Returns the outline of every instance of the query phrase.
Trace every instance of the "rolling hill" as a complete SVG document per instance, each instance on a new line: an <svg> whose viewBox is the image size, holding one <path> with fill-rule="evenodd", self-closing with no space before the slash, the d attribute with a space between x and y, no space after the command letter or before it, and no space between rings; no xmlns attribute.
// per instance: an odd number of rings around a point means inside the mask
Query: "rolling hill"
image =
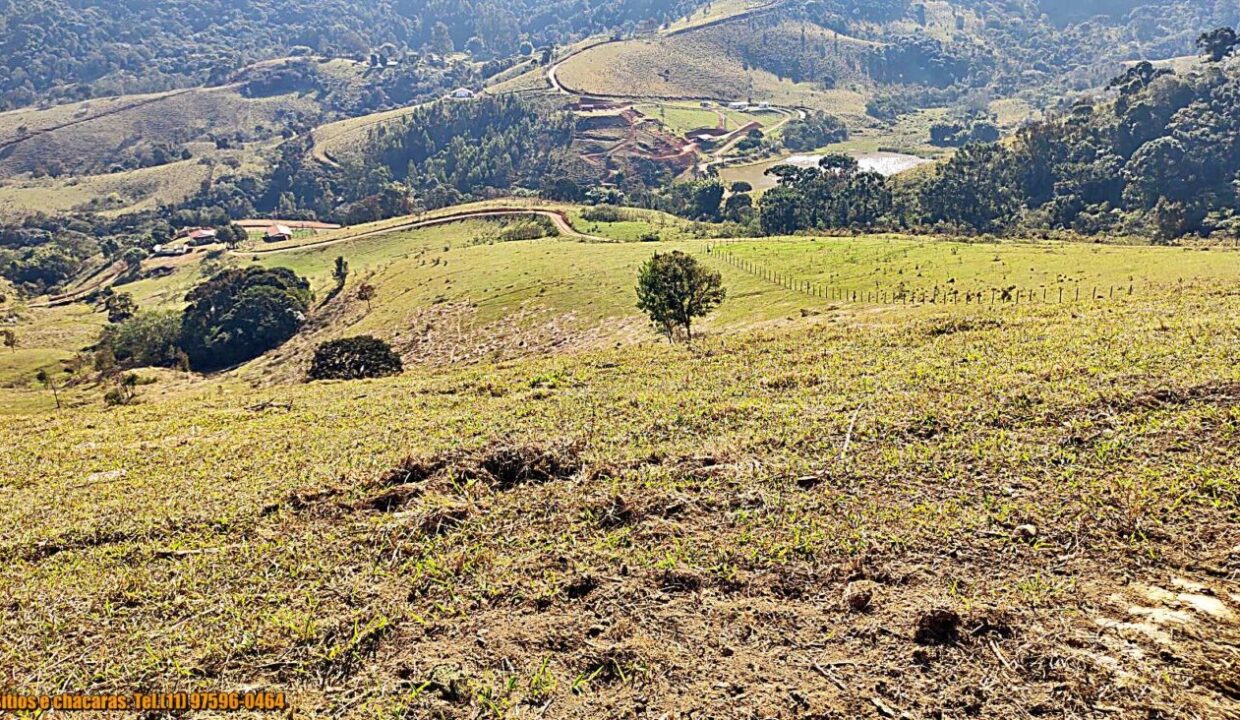
<svg viewBox="0 0 1240 720"><path fill-rule="evenodd" d="M616 221L589 221L586 208L558 206L582 233L619 241L656 229L662 243L502 239L505 226L493 220L370 235L397 222L344 230L259 256L200 253L167 262L172 270L124 286L144 307L171 306L212 267L258 263L296 268L324 298L338 254L354 268L343 292L317 307L301 337L244 367L210 377L143 369L137 404L107 409L90 383L63 388L59 412L46 388L2 386L0 485L15 516L0 531L0 658L23 692L127 692L138 684L192 690L281 692L296 715L595 718L725 708L735 715L884 717L963 713L1009 719L1027 712L1228 716L1240 605L1237 503L1235 319L1240 257L1235 251L1036 243L953 243L901 237L698 240L702 226L635 209ZM636 264L669 248L686 249L723 273L729 296L693 346L663 343L632 308ZM792 289L811 280L855 287L958 283L1137 283L1134 295L1066 303L855 303ZM386 336L410 360L403 376L358 382L299 382L311 343L357 332ZM71 349L102 316L84 305L8 309L29 315L21 352L0 351L0 379L14 384L57 346ZM725 261L718 248L776 274L761 275ZM371 306L355 296L362 281L378 288Z"/></svg>
<svg viewBox="0 0 1240 720"><path fill-rule="evenodd" d="M686 99L709 98L722 101L760 99L786 106L828 107L843 112L862 112L864 101L856 89L846 89L860 79L862 57L873 45L784 19L761 15L736 18L705 27L697 27L677 33L599 45L572 56L558 66L556 77L565 88L580 94L605 97ZM786 70L767 61L780 54L784 41L799 43L801 37L815 48L810 55L793 56ZM788 74L781 77L772 68Z"/></svg>

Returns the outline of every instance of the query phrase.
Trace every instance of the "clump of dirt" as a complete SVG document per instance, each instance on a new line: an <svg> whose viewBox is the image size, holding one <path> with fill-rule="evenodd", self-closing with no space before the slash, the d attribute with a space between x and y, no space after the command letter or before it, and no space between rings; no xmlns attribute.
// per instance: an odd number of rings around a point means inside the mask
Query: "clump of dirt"
<svg viewBox="0 0 1240 720"><path fill-rule="evenodd" d="M423 483L443 475L485 480L497 487L506 488L528 483L536 483L569 478L581 471L584 464L581 457L582 447L579 442L566 440L522 443L504 439L495 441L471 453L447 452L430 458L411 456L380 476L378 484L385 487Z"/></svg>
<svg viewBox="0 0 1240 720"><path fill-rule="evenodd" d="M572 600L576 600L584 598L598 588L599 583L593 576L585 575L575 579L566 587L565 592L567 597Z"/></svg>
<svg viewBox="0 0 1240 720"><path fill-rule="evenodd" d="M949 609L937 608L923 614L918 618L916 627L915 642L922 645L947 645L955 643L958 639L962 620L958 613Z"/></svg>
<svg viewBox="0 0 1240 720"><path fill-rule="evenodd" d="M510 489L524 484L549 482L553 480L570 478L581 470L583 465L580 455L581 447L576 443L561 442L520 444L502 442L478 453L461 470L463 476L486 480L494 487L501 489Z"/></svg>
<svg viewBox="0 0 1240 720"><path fill-rule="evenodd" d="M584 666L583 677L593 684L604 686L629 682L636 676L642 674L645 664L638 650L625 643L615 646L602 648L596 652L588 654Z"/></svg>
<svg viewBox="0 0 1240 720"><path fill-rule="evenodd" d="M1191 386L1176 388L1162 388L1141 392L1129 397L1103 397L1070 413L1069 417L1100 418L1112 418L1115 414L1186 406L1196 404L1216 405L1220 407L1234 407L1240 405L1240 382L1211 382Z"/></svg>
<svg viewBox="0 0 1240 720"><path fill-rule="evenodd" d="M92 532L73 532L60 536L58 540L0 547L0 560L11 562L18 560L35 563L51 558L63 552L79 551L101 546L121 543L133 540L135 536L128 533L112 531L97 530Z"/></svg>
<svg viewBox="0 0 1240 720"><path fill-rule="evenodd" d="M411 455L378 477L374 483L382 490L357 504L355 508L389 512L401 509L426 492L438 478L461 478L479 481L492 488L506 490L520 486L571 478L583 469L580 443L564 440L524 443L503 439L472 452L451 451L430 457ZM428 514L423 523L436 534L456 526L469 515L468 508L452 507Z"/></svg>
<svg viewBox="0 0 1240 720"><path fill-rule="evenodd" d="M965 332L969 332L987 329L996 329L1004 326L1001 320L990 318L950 318L933 322L925 334L931 337L940 337Z"/></svg>
<svg viewBox="0 0 1240 720"><path fill-rule="evenodd" d="M852 612L861 613L871 609L878 586L875 582L864 580L858 580L848 584L843 595L844 606Z"/></svg>
<svg viewBox="0 0 1240 720"><path fill-rule="evenodd" d="M975 638L996 637L1006 639L1016 635L1017 620L1011 613L999 611L994 611L982 614L970 616L965 624L969 631L969 636Z"/></svg>
<svg viewBox="0 0 1240 720"><path fill-rule="evenodd" d="M386 486L392 486L423 482L446 467L448 459L443 456L428 458L417 456L409 456L400 462L397 466L386 472L379 478L379 484Z"/></svg>
<svg viewBox="0 0 1240 720"><path fill-rule="evenodd" d="M661 590L671 593L691 593L700 590L704 583L703 578L692 572L684 570L668 569L658 574L656 579Z"/></svg>
<svg viewBox="0 0 1240 720"><path fill-rule="evenodd" d="M624 498L619 496L615 496L597 510L599 526L604 529L612 529L633 524L640 519L640 514L635 506Z"/></svg>
<svg viewBox="0 0 1240 720"><path fill-rule="evenodd" d="M420 529L428 535L439 535L447 533L458 527L470 517L470 508L463 506L447 506L433 509L424 515L419 524Z"/></svg>
<svg viewBox="0 0 1240 720"><path fill-rule="evenodd" d="M361 506L380 512L392 512L403 507L422 494L422 489L416 485L397 485L365 500Z"/></svg>
<svg viewBox="0 0 1240 720"><path fill-rule="evenodd" d="M1229 407L1240 404L1240 382L1213 382L1182 388L1163 388L1149 392L1139 394L1126 403L1125 410L1134 410L1155 409L1167 406L1179 406L1197 403L1213 404Z"/></svg>

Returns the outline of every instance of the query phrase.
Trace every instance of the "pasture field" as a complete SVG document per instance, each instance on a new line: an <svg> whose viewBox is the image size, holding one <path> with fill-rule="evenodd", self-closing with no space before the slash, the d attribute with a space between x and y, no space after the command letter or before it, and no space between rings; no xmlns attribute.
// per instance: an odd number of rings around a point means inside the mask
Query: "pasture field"
<svg viewBox="0 0 1240 720"><path fill-rule="evenodd" d="M706 708L738 717L916 717L963 712L985 717L1106 712L1109 717L1229 717L1240 594L1232 575L1240 564L1240 385L1235 291L1199 289L1184 295L1075 306L948 307L869 311L829 306L785 326L710 333L690 347L651 340L515 359L411 367L403 376L378 381L250 386L221 377L125 408L83 407L0 418L0 485L10 517L0 530L0 657L8 682L31 692L263 688L284 691L295 716L491 718L675 716ZM430 280L446 279L467 252L514 252L482 285L543 281L550 295L574 305L590 298L563 294L574 262L547 250L583 250L578 263L625 265L643 246L535 241L463 247ZM732 308L769 302L729 276Z"/></svg>
<svg viewBox="0 0 1240 720"><path fill-rule="evenodd" d="M1079 286L1087 298L1093 288L1133 287L1134 292L1163 293L1185 285L1227 286L1240 281L1240 251L1222 248L1167 248L1042 241L960 242L895 235L862 237L772 240L727 242L718 246L720 250L796 281L810 282L850 292L884 291L890 294L898 290L980 292L1008 288L1041 291L1044 287L1056 294L1060 286L1071 292Z"/></svg>
<svg viewBox="0 0 1240 720"><path fill-rule="evenodd" d="M775 124L784 119L784 115L774 112L743 112L715 106L703 108L697 103L641 103L633 107L646 116L658 120L675 134L682 135L692 130L707 128L714 128L722 126L729 130L735 130L752 122L756 122L765 127Z"/></svg>
<svg viewBox="0 0 1240 720"><path fill-rule="evenodd" d="M654 252L679 249L693 254L721 272L731 296L702 326L707 333L724 334L812 317L829 310L861 315L920 312L915 309L834 303L841 291L866 299L916 293L937 297L954 291L985 296L1013 288L1053 300L1090 296L1094 288L1120 288L1125 303L1130 285L1135 296L1176 294L1183 288L1233 284L1240 278L1240 254L1235 251L1040 242L958 242L893 235L847 238L809 237L732 240L715 238L720 229L651 211L624 209L618 222L591 221L583 207L528 204L561 212L580 235L506 242L507 227L523 220L478 219L419 229L389 231L408 218L332 231L273 247L257 241L236 253L201 251L186 257L152 259L143 266L143 278L116 285L146 309L179 309L191 288L224 267L252 264L289 267L310 280L319 303L309 328L284 346L236 371L234 376L265 385L299 379L317 343L354 334L373 334L393 342L411 364L434 366L521 358L541 352L562 353L651 340L655 335L636 308L633 291L637 268ZM14 306L19 348L0 354L0 388L8 413L50 408L54 399L32 380L38 368L53 370L95 341L106 320L100 309L78 304L52 308ZM73 406L98 404L101 390L93 383L78 383L64 391L62 400ZM336 293L332 272L335 257L346 257L352 273L343 291ZM459 207L456 211L519 206L519 201L495 201ZM376 287L376 297L368 304L357 297L362 282ZM835 291L819 298L806 284ZM660 242L638 242L653 232Z"/></svg>
<svg viewBox="0 0 1240 720"><path fill-rule="evenodd" d="M714 110L687 103L671 104L648 103L635 105L635 109L647 116L662 122L671 132L681 135L691 130L703 128L714 128L720 125L720 117Z"/></svg>
<svg viewBox="0 0 1240 720"><path fill-rule="evenodd" d="M117 292L129 292L144 309L179 309L191 288L224 267L253 264L289 267L310 280L319 302L320 320L283 347L236 373L262 383L300 378L314 346L325 339L369 332L396 342L412 361L439 365L464 358L511 357L653 337L634 305L633 290L637 267L655 251L675 248L699 252L705 247L693 224L648 211L626 210L626 220L614 223L581 222L578 208L569 214L576 227L614 242L585 242L572 238L503 242L504 226L493 220L476 220L352 239L335 233L358 232L354 227L295 242L318 242L335 237L335 244L259 255L198 252L186 257L153 259L144 266L145 275L161 268L159 275L114 286ZM24 307L17 311L18 352L0 352L0 395L8 412L50 408L54 399L32 381L39 368L54 369L96 340L107 319L99 308L76 304L54 308ZM722 268L749 301L729 304L706 324L734 330L797 314L806 303L795 293L737 271ZM88 382L62 392L62 400L71 405L99 403L100 388ZM332 271L337 256L348 260L352 274L344 292L334 297ZM369 304L357 299L357 286L364 282L375 285L378 296ZM642 234L654 230L667 242L635 243ZM418 331L434 342L417 340ZM253 248L272 249L256 242Z"/></svg>

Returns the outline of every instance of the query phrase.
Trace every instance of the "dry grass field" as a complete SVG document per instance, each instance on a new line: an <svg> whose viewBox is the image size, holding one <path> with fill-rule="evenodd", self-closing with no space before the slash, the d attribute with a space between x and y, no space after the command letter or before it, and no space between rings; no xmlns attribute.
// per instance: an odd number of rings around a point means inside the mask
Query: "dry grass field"
<svg viewBox="0 0 1240 720"><path fill-rule="evenodd" d="M241 97L236 87L224 86L110 100L99 100L52 108L46 111L30 110L0 114L0 139L4 147L0 156L0 176L12 176L55 167L72 174L81 174L82 169L107 165L115 157L137 144L182 146L210 135L229 136L236 133L262 140L281 127L276 114L291 112L318 113L315 102L309 96L287 95L252 99Z"/></svg>
<svg viewBox="0 0 1240 720"><path fill-rule="evenodd" d="M18 217L32 212L61 213L88 211L108 215L156 209L160 205L183 200L199 190L203 181L211 177L212 167L195 159L154 167L122 172L57 179L47 178L36 179L30 178L12 180L0 186L0 217Z"/></svg>

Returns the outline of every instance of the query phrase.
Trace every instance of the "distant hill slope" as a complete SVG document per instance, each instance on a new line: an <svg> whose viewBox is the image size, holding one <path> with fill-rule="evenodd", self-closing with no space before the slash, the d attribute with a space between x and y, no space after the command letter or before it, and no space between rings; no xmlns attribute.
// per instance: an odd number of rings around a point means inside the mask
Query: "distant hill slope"
<svg viewBox="0 0 1240 720"><path fill-rule="evenodd" d="M299 117L318 118L321 109L312 98L291 93L261 98L243 98L236 85L78 103L45 110L24 110L0 114L0 178L27 173L58 175L66 173L87 174L164 164L193 156L186 145L196 142L221 143L237 145L276 137Z"/></svg>
<svg viewBox="0 0 1240 720"><path fill-rule="evenodd" d="M1222 3L1198 3L1185 0L1088 0L1079 4L1056 0L959 0L916 3L905 0L865 3L854 0L784 0L701 27L605 44L583 51L564 63L558 75L564 86L591 94L689 96L788 98L815 90L903 85L988 87L1003 93L1026 87L1054 90L1087 89L1116 74L1125 61L1169 58L1194 52L1194 41L1202 31L1240 22L1240 7Z"/></svg>
<svg viewBox="0 0 1240 720"><path fill-rule="evenodd" d="M775 100L787 104L817 104L812 96L862 81L864 58L876 44L848 37L807 22L799 22L770 12L760 16L745 16L722 23L669 35L610 43L591 48L563 62L556 75L565 88L586 94L604 96ZM813 83L797 88L798 83Z"/></svg>

